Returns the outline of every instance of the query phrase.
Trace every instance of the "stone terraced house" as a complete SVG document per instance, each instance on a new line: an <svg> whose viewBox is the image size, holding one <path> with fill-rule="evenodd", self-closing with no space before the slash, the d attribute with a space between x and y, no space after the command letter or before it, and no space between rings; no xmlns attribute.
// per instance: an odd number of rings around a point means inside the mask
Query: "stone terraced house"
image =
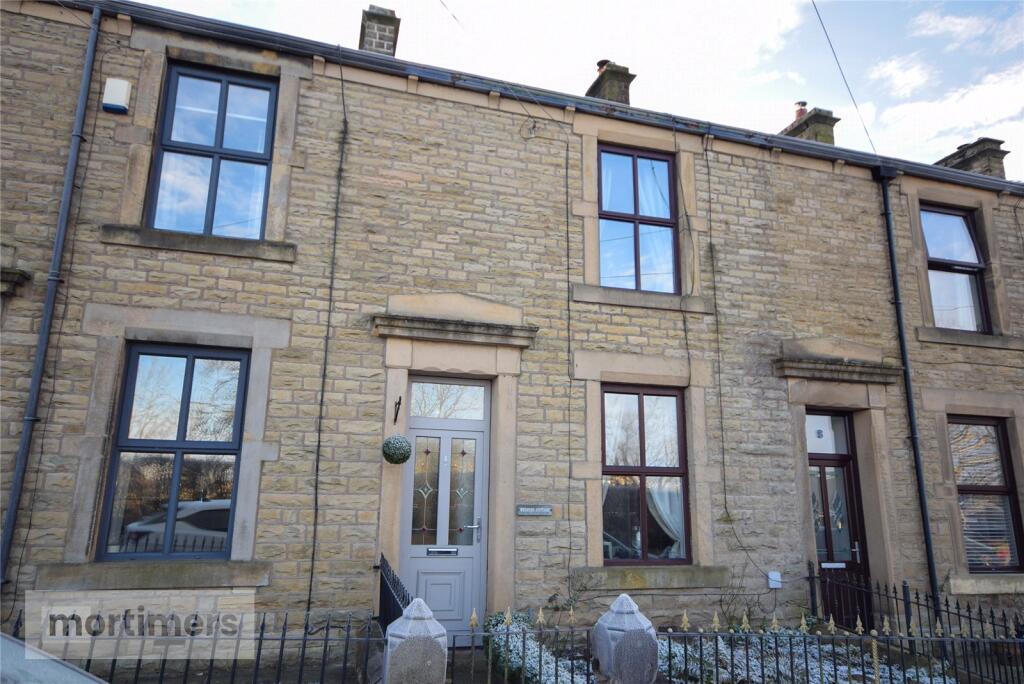
<svg viewBox="0 0 1024 684"><path fill-rule="evenodd" d="M375 6L364 12L360 50L348 49L128 2L8 0L2 4L2 401L5 604L29 590L252 588L264 609L324 608L375 610L381 555L448 628L464 628L473 612L569 605L592 617L625 589L656 622L740 606L759 615L807 609L809 569L928 589L933 578L945 596L1019 606L1024 602L1024 278L1023 183L1004 180L1000 143L984 137L931 166L834 147L831 111L803 108L781 134L762 134L629 106L629 69L606 61L585 96L568 95L396 60L399 18ZM413 453L403 465L384 460L384 440L405 435ZM75 117L84 72L84 118Z"/></svg>

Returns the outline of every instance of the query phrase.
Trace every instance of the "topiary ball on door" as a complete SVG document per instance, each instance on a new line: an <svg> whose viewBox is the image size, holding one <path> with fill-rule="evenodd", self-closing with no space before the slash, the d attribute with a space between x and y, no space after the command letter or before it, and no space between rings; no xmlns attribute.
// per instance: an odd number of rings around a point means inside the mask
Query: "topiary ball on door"
<svg viewBox="0 0 1024 684"><path fill-rule="evenodd" d="M412 448L408 439L401 435L394 435L385 439L382 446L383 455L386 461L392 464L403 464L410 458Z"/></svg>

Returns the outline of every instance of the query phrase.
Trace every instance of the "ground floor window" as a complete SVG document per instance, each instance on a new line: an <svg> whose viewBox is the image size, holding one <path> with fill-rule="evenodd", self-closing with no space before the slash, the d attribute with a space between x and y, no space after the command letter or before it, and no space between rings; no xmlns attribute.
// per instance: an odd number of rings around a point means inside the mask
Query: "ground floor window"
<svg viewBox="0 0 1024 684"><path fill-rule="evenodd" d="M603 448L603 554L606 563L628 563L689 562L686 460L683 433L682 391L667 388L614 385L603 385L602 390Z"/></svg>
<svg viewBox="0 0 1024 684"><path fill-rule="evenodd" d="M107 489L99 557L109 559L166 557L228 557L229 553L249 356L247 351L163 345L130 344Z"/></svg>
<svg viewBox="0 0 1024 684"><path fill-rule="evenodd" d="M1021 526L1019 506L1003 420L963 416L950 416L948 422L948 435L958 493L967 561L971 572L1018 572L1022 567L1020 555Z"/></svg>

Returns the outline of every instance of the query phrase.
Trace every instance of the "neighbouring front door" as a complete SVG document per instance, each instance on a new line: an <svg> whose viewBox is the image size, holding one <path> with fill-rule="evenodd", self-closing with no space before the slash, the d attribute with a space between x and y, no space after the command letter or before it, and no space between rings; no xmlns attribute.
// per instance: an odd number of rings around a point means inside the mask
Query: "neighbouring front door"
<svg viewBox="0 0 1024 684"><path fill-rule="evenodd" d="M468 630L470 618L474 610L481 619L485 610L486 586L487 494L489 403L489 382L447 378L417 378L412 379L409 390L409 438L414 452L405 466L402 509L403 529L403 556L399 572L404 584L413 595L423 599L450 633Z"/></svg>
<svg viewBox="0 0 1024 684"><path fill-rule="evenodd" d="M806 417L806 436L808 453L809 485L821 590L823 612L826 619L831 615L841 626L854 627L859 616L866 630L871 627L870 585L861 501L850 415L838 413L813 413L809 411Z"/></svg>

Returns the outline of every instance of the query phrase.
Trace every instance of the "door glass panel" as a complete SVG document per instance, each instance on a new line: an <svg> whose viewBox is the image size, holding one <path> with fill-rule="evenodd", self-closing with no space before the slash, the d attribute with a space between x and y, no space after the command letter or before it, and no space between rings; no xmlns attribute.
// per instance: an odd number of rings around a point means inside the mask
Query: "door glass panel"
<svg viewBox="0 0 1024 684"><path fill-rule="evenodd" d="M1019 565L1019 557L1013 527L1009 497L1005 495L960 494L959 501L963 522L966 553L969 565L973 569L986 569L997 570Z"/></svg>
<svg viewBox="0 0 1024 684"><path fill-rule="evenodd" d="M956 424L950 423L948 427L949 441L952 453L956 481L958 485L1002 486L1005 482L996 425Z"/></svg>
<svg viewBox="0 0 1024 684"><path fill-rule="evenodd" d="M808 453L831 454L849 454L846 430L846 419L841 416L834 416L809 414L806 417L805 430Z"/></svg>
<svg viewBox="0 0 1024 684"><path fill-rule="evenodd" d="M607 287L636 289L635 265L634 223L600 219L600 274L601 286Z"/></svg>
<svg viewBox="0 0 1024 684"><path fill-rule="evenodd" d="M605 464L609 466L641 466L640 455L639 424L639 396L634 394L623 394L607 392L604 394L605 428Z"/></svg>
<svg viewBox="0 0 1024 684"><path fill-rule="evenodd" d="M812 509L812 516L815 533L817 555L819 562L828 560L827 535L825 517L821 497L821 474L819 466L810 466L809 471L809 487Z"/></svg>
<svg viewBox="0 0 1024 684"><path fill-rule="evenodd" d="M630 214L634 213L633 157L606 152L601 152L601 177L602 185L601 190L602 210Z"/></svg>
<svg viewBox="0 0 1024 684"><path fill-rule="evenodd" d="M679 467L679 432L677 398L672 396L644 395L645 454L647 466L660 467Z"/></svg>
<svg viewBox="0 0 1024 684"><path fill-rule="evenodd" d="M683 513L684 505L681 477L654 477L648 476L646 480L648 519L647 523L648 559L685 559L685 534Z"/></svg>
<svg viewBox="0 0 1024 684"><path fill-rule="evenodd" d="M419 417L450 419L483 420L485 416L484 408L485 388L480 385L463 385L448 383L437 383L416 382L412 384L411 416Z"/></svg>
<svg viewBox="0 0 1024 684"><path fill-rule="evenodd" d="M832 539L832 561L852 561L851 540L845 471L841 468L825 467L826 488L828 497L830 530Z"/></svg>
<svg viewBox="0 0 1024 684"><path fill-rule="evenodd" d="M612 475L603 477L603 546L604 558L617 560L641 558L640 478L636 476L628 476Z"/></svg>
<svg viewBox="0 0 1024 684"><path fill-rule="evenodd" d="M177 436L186 364L186 359L182 357L147 355L139 355L128 435L129 439L162 440L175 440Z"/></svg>
<svg viewBox="0 0 1024 684"><path fill-rule="evenodd" d="M194 365L187 433L187 440L228 442L233 439L236 401L241 363L237 360L215 359L196 359Z"/></svg>
<svg viewBox="0 0 1024 684"><path fill-rule="evenodd" d="M675 291L675 270L674 265L675 257L673 229L669 227L641 224L639 228L639 240L641 277L640 290L670 293Z"/></svg>
<svg viewBox="0 0 1024 684"><path fill-rule="evenodd" d="M476 531L466 527L474 524L476 451L476 439L455 438L451 439L451 468L450 477L448 545L473 545Z"/></svg>
<svg viewBox="0 0 1024 684"><path fill-rule="evenodd" d="M172 539L171 552L224 552L228 533L236 456L221 454L184 454L179 486L178 505Z"/></svg>
<svg viewBox="0 0 1024 684"><path fill-rule="evenodd" d="M929 270L929 280L934 320L937 327L972 331L982 330L980 297L978 290L978 279L972 274L935 270Z"/></svg>
<svg viewBox="0 0 1024 684"><path fill-rule="evenodd" d="M440 437L416 437L414 478L412 496L411 544L416 545L437 544L438 495L440 454Z"/></svg>
<svg viewBox="0 0 1024 684"><path fill-rule="evenodd" d="M122 452L119 457L107 543L107 553L128 553L163 552L164 536L174 464L174 453L148 453Z"/></svg>

